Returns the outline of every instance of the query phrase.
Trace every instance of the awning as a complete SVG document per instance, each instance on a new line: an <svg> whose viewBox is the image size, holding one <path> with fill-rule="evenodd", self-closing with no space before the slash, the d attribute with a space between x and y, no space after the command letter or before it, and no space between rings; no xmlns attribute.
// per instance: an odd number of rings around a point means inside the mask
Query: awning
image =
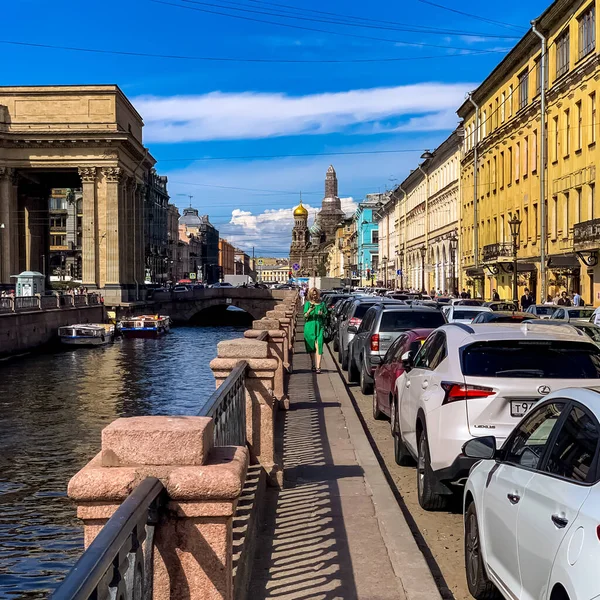
<svg viewBox="0 0 600 600"><path fill-rule="evenodd" d="M538 269L536 269L536 265L534 263L522 262L518 262L517 265L517 272L534 272Z"/></svg>
<svg viewBox="0 0 600 600"><path fill-rule="evenodd" d="M485 277L485 273L483 268L479 267L474 267L466 269L466 275L469 277L478 278Z"/></svg>
<svg viewBox="0 0 600 600"><path fill-rule="evenodd" d="M554 255L549 257L548 262L548 268L553 269L573 269L580 268L580 262L575 254L571 253L572 254Z"/></svg>

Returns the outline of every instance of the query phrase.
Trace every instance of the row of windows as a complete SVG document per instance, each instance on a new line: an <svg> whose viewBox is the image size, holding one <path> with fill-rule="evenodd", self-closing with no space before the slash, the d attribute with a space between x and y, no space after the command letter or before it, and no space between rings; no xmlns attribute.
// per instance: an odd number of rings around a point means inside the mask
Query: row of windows
<svg viewBox="0 0 600 600"><path fill-rule="evenodd" d="M512 84L508 86L508 91L503 91L495 100L482 110L479 128L479 140L483 139L491 132L513 116L513 109L517 112L528 105L530 98L530 74L532 70L528 67L518 77L517 95ZM595 5L593 4L578 18L578 51L577 60L580 60L595 50ZM555 44L550 44L549 52L555 52L555 80L569 71L571 66L570 51L570 30L568 26L556 39ZM475 123L471 123L467 126L465 138L465 151L471 150L475 143ZM541 92L541 62L539 56L535 61L535 96ZM546 88L548 85L549 63L546 59Z"/></svg>

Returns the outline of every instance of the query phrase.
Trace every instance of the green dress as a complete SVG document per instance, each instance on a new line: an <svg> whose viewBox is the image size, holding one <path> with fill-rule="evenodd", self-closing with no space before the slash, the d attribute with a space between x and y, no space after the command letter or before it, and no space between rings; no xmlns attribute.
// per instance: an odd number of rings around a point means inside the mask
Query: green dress
<svg viewBox="0 0 600 600"><path fill-rule="evenodd" d="M304 340L307 353L314 353L316 350L316 342L321 353L323 352L324 342L324 337L327 315L327 310L324 303L314 304L308 301L304 305L305 324L304 327ZM306 314L312 305L314 307L308 315Z"/></svg>

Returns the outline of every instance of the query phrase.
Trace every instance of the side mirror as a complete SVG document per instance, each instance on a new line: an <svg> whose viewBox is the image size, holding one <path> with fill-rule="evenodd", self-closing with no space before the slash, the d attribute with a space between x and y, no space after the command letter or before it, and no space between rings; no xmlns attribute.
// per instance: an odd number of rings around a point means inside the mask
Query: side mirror
<svg viewBox="0 0 600 600"><path fill-rule="evenodd" d="M348 327L347 331L350 333L356 334L358 332L358 328L356 326L352 325Z"/></svg>
<svg viewBox="0 0 600 600"><path fill-rule="evenodd" d="M485 436L483 437L473 438L464 444L462 448L463 453L466 457L476 459L492 459L496 457L497 450L496 449L496 438L493 436Z"/></svg>
<svg viewBox="0 0 600 600"><path fill-rule="evenodd" d="M404 370L408 372L412 369L413 365L413 354L411 351L407 351L402 355L401 359Z"/></svg>

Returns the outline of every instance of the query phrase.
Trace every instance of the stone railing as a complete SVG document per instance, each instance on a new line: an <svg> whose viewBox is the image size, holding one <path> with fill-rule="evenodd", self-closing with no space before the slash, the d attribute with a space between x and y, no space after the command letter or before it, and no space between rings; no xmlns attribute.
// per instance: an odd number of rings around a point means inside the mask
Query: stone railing
<svg viewBox="0 0 600 600"><path fill-rule="evenodd" d="M98 305L101 303L100 295L93 293L73 296L71 295L59 295L43 296L41 295L29 296L4 297L0 298L0 314L5 314L18 312L62 309L85 306Z"/></svg>
<svg viewBox="0 0 600 600"><path fill-rule="evenodd" d="M210 365L216 380L216 389L198 417L135 417L118 419L103 430L101 452L70 481L68 494L77 504L77 514L84 522L84 543L87 550L52 597L61 600L89 597L144 598L159 600L242 600L246 598L253 535L248 531L238 560L235 582L233 562L233 523L249 465L263 473L259 480L280 487L283 482L282 463L275 446L275 421L277 409L286 407L286 375L291 369L295 328L299 305L297 293L293 292L266 318L255 322L244 338L219 342L216 357ZM261 510L259 500L253 511Z"/></svg>

